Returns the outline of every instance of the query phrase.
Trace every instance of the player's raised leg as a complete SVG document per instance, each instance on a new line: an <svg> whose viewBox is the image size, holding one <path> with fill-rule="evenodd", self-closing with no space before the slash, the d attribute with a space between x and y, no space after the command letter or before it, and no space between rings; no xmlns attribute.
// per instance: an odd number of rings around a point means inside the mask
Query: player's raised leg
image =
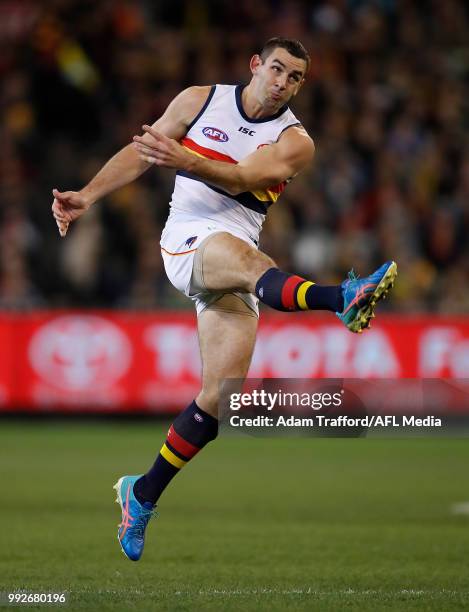
<svg viewBox="0 0 469 612"><path fill-rule="evenodd" d="M350 331L359 333L370 326L376 303L385 296L393 284L397 274L397 264L392 261L387 262L369 276L360 279L351 272L348 278L339 286L322 286L299 276L279 270L273 260L265 254L252 247L244 241L228 233L219 233L212 236L205 246L203 258L203 276L206 287L212 291L232 289L255 293L262 302L277 310L286 311L309 310L328 310L336 313L339 318Z"/></svg>
<svg viewBox="0 0 469 612"><path fill-rule="evenodd" d="M219 382L226 378L244 378L248 370L254 346L257 327L257 317L239 297L227 294L199 315L198 328L202 362L202 388L195 400L177 417L169 429L167 437L152 467L142 476L123 476L115 486L122 511L122 522L117 533L121 547L128 558L135 561L139 560L143 552L146 527L160 496L174 477L206 444L218 435L218 416Z"/></svg>

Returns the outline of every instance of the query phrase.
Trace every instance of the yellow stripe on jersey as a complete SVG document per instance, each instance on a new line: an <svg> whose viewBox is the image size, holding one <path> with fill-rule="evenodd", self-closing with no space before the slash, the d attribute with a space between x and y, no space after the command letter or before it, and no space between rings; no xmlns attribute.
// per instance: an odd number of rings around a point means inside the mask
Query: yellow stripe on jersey
<svg viewBox="0 0 469 612"><path fill-rule="evenodd" d="M181 469L187 462L182 460L178 457L164 444L161 449L160 453L166 460L176 468Z"/></svg>
<svg viewBox="0 0 469 612"><path fill-rule="evenodd" d="M268 190L258 190L250 192L260 201L265 202L270 202L275 203L280 195L279 193L276 193L267 189Z"/></svg>
<svg viewBox="0 0 469 612"><path fill-rule="evenodd" d="M299 307L304 310L308 310L308 306L307 306L305 298L307 290L311 287L314 283L310 281L304 281L299 287L297 291L296 299Z"/></svg>

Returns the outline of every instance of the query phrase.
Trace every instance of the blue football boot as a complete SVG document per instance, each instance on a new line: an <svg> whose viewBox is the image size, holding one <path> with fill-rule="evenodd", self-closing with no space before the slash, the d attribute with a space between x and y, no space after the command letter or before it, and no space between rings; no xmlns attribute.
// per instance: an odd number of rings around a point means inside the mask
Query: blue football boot
<svg viewBox="0 0 469 612"><path fill-rule="evenodd" d="M393 286L397 273L397 264L393 261L388 261L372 274L361 279L357 277L353 271L349 272L349 278L344 281L341 285L344 299L344 307L342 312L336 312L338 317L350 331L357 333L361 333L363 329L371 327L371 319L375 317L374 308L377 302L381 299L385 297L389 290Z"/></svg>
<svg viewBox="0 0 469 612"><path fill-rule="evenodd" d="M118 527L118 540L125 555L131 560L138 561L143 553L145 532L148 523L151 517L157 515L151 502L146 502L142 505L136 498L133 492L133 484L142 476L140 475L135 476L124 476L120 478L113 488L117 491L116 503L120 504L122 512L122 521Z"/></svg>

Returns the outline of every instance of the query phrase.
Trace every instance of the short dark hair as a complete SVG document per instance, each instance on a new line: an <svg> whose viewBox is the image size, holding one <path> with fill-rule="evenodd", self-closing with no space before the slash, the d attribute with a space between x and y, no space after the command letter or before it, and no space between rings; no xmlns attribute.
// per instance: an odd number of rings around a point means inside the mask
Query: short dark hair
<svg viewBox="0 0 469 612"><path fill-rule="evenodd" d="M283 48L289 52L293 56L302 59L306 62L306 69L305 74L309 70L311 59L306 49L300 41L281 37L273 37L265 43L259 55L264 63L265 61L276 48Z"/></svg>

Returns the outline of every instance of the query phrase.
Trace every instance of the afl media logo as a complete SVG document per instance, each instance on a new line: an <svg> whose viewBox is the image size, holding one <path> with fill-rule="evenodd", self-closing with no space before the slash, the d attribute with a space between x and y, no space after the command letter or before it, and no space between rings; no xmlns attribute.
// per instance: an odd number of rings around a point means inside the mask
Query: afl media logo
<svg viewBox="0 0 469 612"><path fill-rule="evenodd" d="M29 357L32 367L42 380L55 387L70 392L80 392L106 388L116 383L119 378L126 373L130 365L132 352L130 343L126 335L115 325L106 319L96 316L79 316L67 315L52 320L41 327L32 338L29 348Z"/></svg>
<svg viewBox="0 0 469 612"><path fill-rule="evenodd" d="M222 142L227 142L229 139L226 133L221 130L217 128L211 127L205 127L202 131L205 136L210 139L215 141Z"/></svg>

